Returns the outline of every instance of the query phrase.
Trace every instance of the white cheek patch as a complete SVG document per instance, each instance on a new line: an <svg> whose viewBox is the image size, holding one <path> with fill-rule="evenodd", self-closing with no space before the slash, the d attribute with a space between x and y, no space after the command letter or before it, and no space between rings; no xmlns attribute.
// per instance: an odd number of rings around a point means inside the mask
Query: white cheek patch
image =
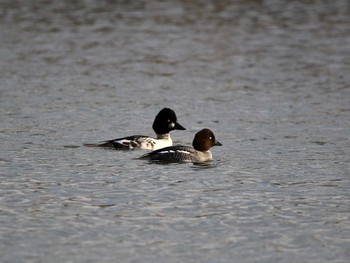
<svg viewBox="0 0 350 263"><path fill-rule="evenodd" d="M174 128L175 127L175 123L174 122L170 122L172 123L169 123L169 128Z"/></svg>

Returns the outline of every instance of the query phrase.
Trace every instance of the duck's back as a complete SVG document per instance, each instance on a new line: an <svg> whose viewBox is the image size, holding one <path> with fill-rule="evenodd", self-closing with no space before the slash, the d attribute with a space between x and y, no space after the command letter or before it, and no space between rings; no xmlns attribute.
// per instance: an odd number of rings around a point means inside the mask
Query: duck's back
<svg viewBox="0 0 350 263"><path fill-rule="evenodd" d="M149 160L167 162L194 162L198 161L197 152L194 148L187 146L178 145L176 146L166 147L149 153L144 155L139 158Z"/></svg>

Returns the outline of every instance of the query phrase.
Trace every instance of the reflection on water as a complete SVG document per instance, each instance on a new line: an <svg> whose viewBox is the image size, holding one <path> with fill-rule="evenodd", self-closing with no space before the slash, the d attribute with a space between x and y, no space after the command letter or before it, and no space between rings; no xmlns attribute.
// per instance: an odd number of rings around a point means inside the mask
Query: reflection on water
<svg viewBox="0 0 350 263"><path fill-rule="evenodd" d="M340 0L321 3L317 1L128 1L1 1L0 6L0 69L1 151L0 244L2 262L36 262L40 261L105 262L118 260L125 262L232 262L233 257L237 262L348 262L350 225L349 220L349 164L350 60L349 3ZM136 160L144 151L121 152L84 147L85 143L132 134L154 135L151 126L154 115L163 107L173 108L188 131L173 133L174 144L190 145L195 132L205 127L212 129L224 146L213 150L214 161L206 164L176 164L158 165Z"/></svg>

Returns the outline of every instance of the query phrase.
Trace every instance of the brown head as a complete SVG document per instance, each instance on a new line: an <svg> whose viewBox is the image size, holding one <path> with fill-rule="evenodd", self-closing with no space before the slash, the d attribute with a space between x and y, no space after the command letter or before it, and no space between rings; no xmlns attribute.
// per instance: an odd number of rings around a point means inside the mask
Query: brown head
<svg viewBox="0 0 350 263"><path fill-rule="evenodd" d="M195 136L192 144L194 148L195 149L199 151L208 151L211 147L216 146L221 146L222 144L216 140L213 132L209 129L205 128L198 132L197 132Z"/></svg>

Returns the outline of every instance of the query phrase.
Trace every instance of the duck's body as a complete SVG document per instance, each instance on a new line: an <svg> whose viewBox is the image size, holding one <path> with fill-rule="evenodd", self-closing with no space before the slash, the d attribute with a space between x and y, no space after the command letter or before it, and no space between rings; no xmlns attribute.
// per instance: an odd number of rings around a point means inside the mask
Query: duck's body
<svg viewBox="0 0 350 263"><path fill-rule="evenodd" d="M162 135L157 135L157 138L141 135L135 135L103 142L104 143L97 145L100 147L108 147L123 150L131 150L136 148L150 150L155 150L170 146L172 145L172 140L170 134L164 134Z"/></svg>

